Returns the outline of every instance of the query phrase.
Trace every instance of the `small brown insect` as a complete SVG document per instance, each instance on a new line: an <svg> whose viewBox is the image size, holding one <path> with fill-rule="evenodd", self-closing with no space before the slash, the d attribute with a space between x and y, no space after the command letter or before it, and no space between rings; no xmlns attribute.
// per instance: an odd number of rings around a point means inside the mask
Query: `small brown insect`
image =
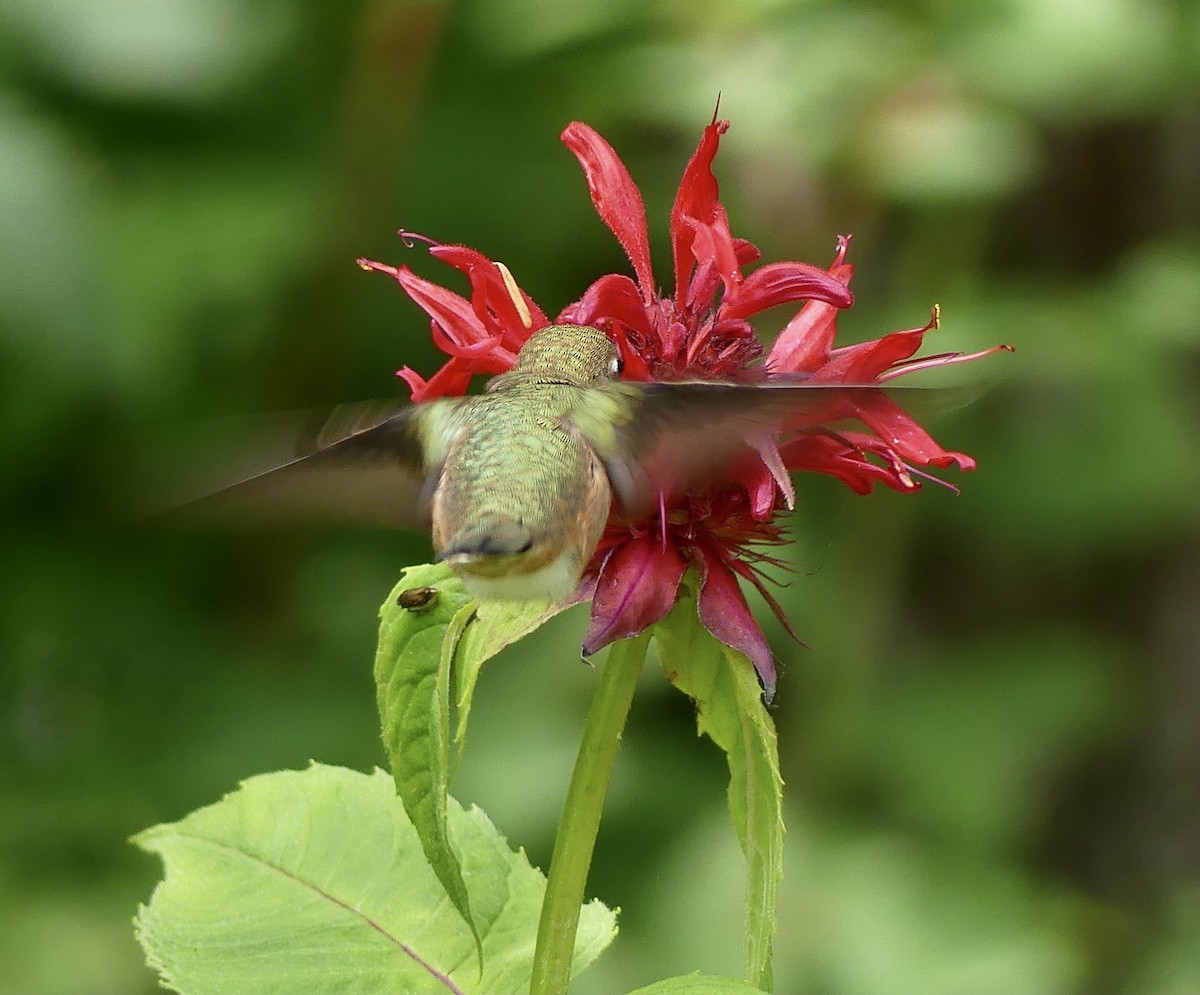
<svg viewBox="0 0 1200 995"><path fill-rule="evenodd" d="M397 599L397 604L408 611L419 612L427 609L435 603L439 593L437 588L430 586L422 586L408 589L400 593Z"/></svg>

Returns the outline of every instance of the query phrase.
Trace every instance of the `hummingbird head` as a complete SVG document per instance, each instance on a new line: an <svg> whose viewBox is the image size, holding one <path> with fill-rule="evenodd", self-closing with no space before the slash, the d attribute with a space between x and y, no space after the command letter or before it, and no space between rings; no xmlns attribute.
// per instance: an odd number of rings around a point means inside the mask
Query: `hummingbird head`
<svg viewBox="0 0 1200 995"><path fill-rule="evenodd" d="M550 326L535 333L525 342L510 373L523 374L581 385L590 385L614 379L621 373L621 362L614 344L598 329L588 326L563 324Z"/></svg>

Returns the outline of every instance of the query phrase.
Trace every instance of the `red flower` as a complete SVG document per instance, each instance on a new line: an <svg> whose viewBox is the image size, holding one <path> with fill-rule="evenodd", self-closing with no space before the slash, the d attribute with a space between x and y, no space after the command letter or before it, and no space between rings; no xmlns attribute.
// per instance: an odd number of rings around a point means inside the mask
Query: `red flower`
<svg viewBox="0 0 1200 995"><path fill-rule="evenodd" d="M582 165L594 205L629 257L635 276L604 274L558 316L556 322L592 325L611 335L621 354L627 380L764 380L773 375L802 373L813 384L881 385L905 372L977 358L995 350L969 355L952 353L911 361L937 317L925 326L841 349L833 349L837 311L852 304L847 238L841 238L829 270L798 262L769 263L743 273L760 255L755 245L732 236L711 166L729 122L713 120L684 172L670 217L674 270L674 294L661 297L652 272L645 209L637 187L613 149L589 126L575 122L561 136ZM794 503L789 471L808 470L836 475L858 493L868 493L877 481L904 492L919 489L920 466L975 468L971 457L942 449L909 415L880 392L839 392L819 414L789 425L783 442L761 439L758 461L730 468L731 481L702 493L691 492L636 523L613 515L585 576L594 588L591 623L582 648L589 655L618 638L631 636L666 617L689 565L699 571L699 619L714 636L751 658L769 699L777 680L772 655L739 587L738 576L753 584L787 626L779 607L764 586L763 565L782 565L760 549L783 541L774 513ZM431 253L467 274L472 289L468 299L418 277L410 269L361 260L359 265L391 274L430 317L434 341L452 357L428 383L408 368L401 370L416 402L465 392L472 376L507 371L526 337L551 323L502 266L466 247L431 243ZM801 301L802 305L765 356L748 318L773 306ZM851 419L863 425L862 431L833 431L828 424Z"/></svg>

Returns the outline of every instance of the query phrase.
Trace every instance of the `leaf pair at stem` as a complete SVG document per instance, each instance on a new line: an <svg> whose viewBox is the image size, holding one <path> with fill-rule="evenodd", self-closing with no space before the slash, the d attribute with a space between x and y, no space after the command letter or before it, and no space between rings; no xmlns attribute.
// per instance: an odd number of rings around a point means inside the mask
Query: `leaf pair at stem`
<svg viewBox="0 0 1200 995"><path fill-rule="evenodd" d="M395 794L382 773L367 775L316 765L303 772L279 772L252 778L221 802L136 836L136 844L163 857L167 876L137 916L138 937L165 985L184 993L237 992L559 992L613 940L616 914L583 896L609 775L648 644L653 638L667 678L696 702L698 727L724 750L730 767L729 804L748 869L744 982L689 976L654 983L638 995L770 991L775 898L782 865L781 789L774 730L750 661L713 638L698 622L694 597L687 585L670 615L645 635L615 644L604 664L559 828L548 883L500 835L479 810L464 811L448 794L450 777L463 747L475 685L483 663L563 609L545 604L493 603L476 607L444 565L410 568L383 606L375 673L384 742L391 760Z"/></svg>
<svg viewBox="0 0 1200 995"><path fill-rule="evenodd" d="M686 583L670 615L644 635L615 644L605 662L559 826L533 964L533 993L564 991L570 975L572 942L612 764L648 644L652 637L667 678L696 702L699 733L708 735L725 752L730 770L729 805L748 868L745 981L769 991L776 888L782 872L782 789L774 727L761 700L761 689L749 660L716 639L699 623L693 589ZM462 748L476 680L484 661L533 630L562 608L543 604L486 603L476 608L445 569L435 566L410 569L384 606L375 672L381 720L399 794L422 839L425 852L451 899L480 942L480 930L446 829L445 808L452 762L449 751L451 696L458 715L452 742ZM421 586L439 590L439 603L419 611L402 608L405 592ZM440 632L439 652L431 645Z"/></svg>

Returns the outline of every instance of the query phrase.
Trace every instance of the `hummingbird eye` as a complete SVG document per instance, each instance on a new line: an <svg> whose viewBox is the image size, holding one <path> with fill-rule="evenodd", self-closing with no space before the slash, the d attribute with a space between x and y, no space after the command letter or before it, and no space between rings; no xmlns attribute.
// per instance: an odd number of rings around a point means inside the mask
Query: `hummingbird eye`
<svg viewBox="0 0 1200 995"><path fill-rule="evenodd" d="M613 378L620 376L624 367L624 363L620 356L615 356L610 360L609 367L609 373Z"/></svg>

